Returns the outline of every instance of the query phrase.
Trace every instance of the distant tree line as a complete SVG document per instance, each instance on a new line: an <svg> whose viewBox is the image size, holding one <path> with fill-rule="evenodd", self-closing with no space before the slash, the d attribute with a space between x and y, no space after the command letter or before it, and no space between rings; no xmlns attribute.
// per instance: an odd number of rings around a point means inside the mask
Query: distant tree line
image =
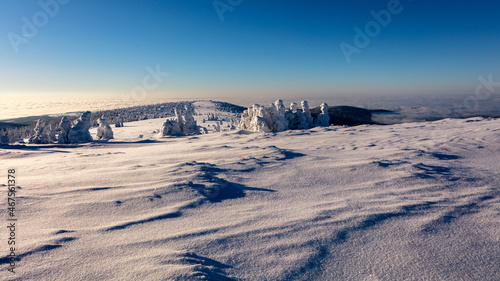
<svg viewBox="0 0 500 281"><path fill-rule="evenodd" d="M117 127L122 127L124 122L130 122L158 118L165 118L173 116L175 107L179 104L192 104L192 102L171 102L148 105L144 105L124 108L97 111L90 113L90 123L91 127L98 127L99 125L98 119L105 115L108 123ZM23 143L25 139L28 139L33 136L40 127L36 128L36 124L31 124L26 126L14 128L4 128L0 133L0 140L4 143L17 143L15 142ZM43 121L43 126L48 133L59 133L59 126L62 117L54 118L46 117ZM76 123L79 116L67 116L68 121L72 124Z"/></svg>

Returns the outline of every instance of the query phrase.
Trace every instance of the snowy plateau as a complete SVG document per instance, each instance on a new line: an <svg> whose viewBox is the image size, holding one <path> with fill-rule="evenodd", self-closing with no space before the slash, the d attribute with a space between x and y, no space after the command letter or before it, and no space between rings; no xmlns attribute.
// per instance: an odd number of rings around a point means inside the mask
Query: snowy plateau
<svg viewBox="0 0 500 281"><path fill-rule="evenodd" d="M9 272L9 229L4 226L1 231L1 280L284 280L451 280L500 280L500 222L499 218L500 154L500 120L489 118L447 119L431 122L419 122L388 125L333 126L273 133L254 133L243 130L229 130L227 122L223 122L218 133L216 121L202 121L203 115L195 115L196 123L207 128L208 134L181 136L157 136L165 118L128 122L122 127L113 128L113 139L82 144L4 146L0 148L0 159L4 168L0 188L7 190L7 168L16 170L16 273ZM210 102L195 102L194 107L197 113L215 112L215 105ZM1 214L7 227L8 212L4 195ZM89 130L94 140L98 139L96 127Z"/></svg>

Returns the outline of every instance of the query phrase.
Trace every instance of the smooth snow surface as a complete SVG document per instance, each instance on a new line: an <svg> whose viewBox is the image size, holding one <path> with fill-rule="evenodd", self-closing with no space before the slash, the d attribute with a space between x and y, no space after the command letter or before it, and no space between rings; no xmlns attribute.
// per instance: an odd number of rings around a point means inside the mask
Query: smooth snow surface
<svg viewBox="0 0 500 281"><path fill-rule="evenodd" d="M4 165L17 169L19 227L17 231L19 261L16 274L7 273L6 259L2 258L2 280L359 280L500 280L499 205L500 120L474 118L387 126L329 127L271 133L253 133L237 130L193 136L155 138L165 119L124 123L125 127L114 128L114 140L78 145L36 145L4 147L0 152L0 158ZM216 121L201 122L202 115L196 115L196 122L202 126L214 125ZM195 111L206 110L210 103L195 104ZM8 235L4 226L1 237ZM95 139L95 127L91 132Z"/></svg>

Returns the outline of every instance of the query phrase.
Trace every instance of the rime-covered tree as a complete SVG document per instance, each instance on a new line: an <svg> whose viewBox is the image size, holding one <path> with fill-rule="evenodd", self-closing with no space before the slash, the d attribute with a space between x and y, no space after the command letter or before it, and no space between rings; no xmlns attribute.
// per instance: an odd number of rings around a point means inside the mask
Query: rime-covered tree
<svg viewBox="0 0 500 281"><path fill-rule="evenodd" d="M320 108L322 113L319 114L317 118L316 123L317 126L328 127L329 125L330 115L329 117L328 110L328 104L324 103L322 103Z"/></svg>
<svg viewBox="0 0 500 281"><path fill-rule="evenodd" d="M68 118L67 116L63 116L60 121L59 126L58 143L62 144L66 144L69 143L69 132L71 128L71 122Z"/></svg>
<svg viewBox="0 0 500 281"><path fill-rule="evenodd" d="M288 125L289 129L298 129L301 119L301 114L302 112L298 110L298 106L297 103L293 102L292 102L288 111L286 111L285 116L288 121Z"/></svg>
<svg viewBox="0 0 500 281"><path fill-rule="evenodd" d="M101 140L109 140L114 138L112 128L110 127L108 119L106 117L102 116L99 120L98 118L99 127L97 129L97 138Z"/></svg>
<svg viewBox="0 0 500 281"><path fill-rule="evenodd" d="M180 130L178 122L176 120L172 120L168 119L163 123L161 130L160 128L159 136L177 135L181 134L181 130Z"/></svg>
<svg viewBox="0 0 500 281"><path fill-rule="evenodd" d="M58 141L57 134L57 129L56 125L52 124L50 124L47 129L47 134L50 143L53 143Z"/></svg>
<svg viewBox="0 0 500 281"><path fill-rule="evenodd" d="M241 114L241 117L237 126L238 128L257 132L278 132L290 129L308 129L314 127L313 119L307 101L302 101L301 103L302 109L299 109L297 103L292 103L289 109L285 108L281 100L277 100L276 102L266 107L255 104L250 107ZM329 106L323 103L322 108L323 112L316 121L323 126L328 126L329 118L327 111Z"/></svg>
<svg viewBox="0 0 500 281"><path fill-rule="evenodd" d="M279 100L276 100L274 104L274 109L272 106L270 111L271 119L273 122L270 129L273 132L279 132L284 131L289 129L288 125L288 121L285 116L286 112L286 109L284 105L282 100L278 99Z"/></svg>
<svg viewBox="0 0 500 281"><path fill-rule="evenodd" d="M83 113L77 121L77 122L70 130L68 134L68 139L69 143L85 143L92 142L92 137L90 134L89 130L91 127L91 113L92 112L88 111L84 113Z"/></svg>
<svg viewBox="0 0 500 281"><path fill-rule="evenodd" d="M313 119L311 115L310 109L307 101L303 101L301 102L302 112L302 116L303 120L301 121L301 125L299 125L299 129L306 129L311 128L314 126Z"/></svg>
<svg viewBox="0 0 500 281"><path fill-rule="evenodd" d="M45 123L43 120L39 119L36 124L34 130L33 134L29 138L28 143L33 144L46 144L50 143L50 139L46 132L45 131Z"/></svg>
<svg viewBox="0 0 500 281"><path fill-rule="evenodd" d="M270 132L270 126L269 126L272 121L270 117L266 108L257 104L255 104L243 112L240 121L239 128L256 132Z"/></svg>
<svg viewBox="0 0 500 281"><path fill-rule="evenodd" d="M119 113L117 117L116 117L114 121L115 127L121 127L125 126L123 124L123 119Z"/></svg>
<svg viewBox="0 0 500 281"><path fill-rule="evenodd" d="M195 111L192 103L178 103L174 111L175 116L174 120L168 119L164 122L161 129L160 128L159 136L163 136L183 134L184 135L199 134L200 130L195 121L193 115Z"/></svg>
<svg viewBox="0 0 500 281"><path fill-rule="evenodd" d="M186 135L192 134L196 134L198 131L197 124L195 120L193 114L194 116L195 111L193 106L192 103L188 103L184 105L184 110L182 115L183 121L181 129L182 129L182 133Z"/></svg>

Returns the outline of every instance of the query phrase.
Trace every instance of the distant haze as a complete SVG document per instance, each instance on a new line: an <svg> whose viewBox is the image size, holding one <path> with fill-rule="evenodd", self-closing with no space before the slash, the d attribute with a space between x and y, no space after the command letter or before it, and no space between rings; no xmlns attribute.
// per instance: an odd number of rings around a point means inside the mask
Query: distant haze
<svg viewBox="0 0 500 281"><path fill-rule="evenodd" d="M473 103L475 95L438 95L390 96L339 96L315 97L311 96L295 97L246 97L216 98L212 100L224 101L247 107L256 104L267 105L278 98L282 98L287 106L292 102L308 101L311 107L315 107L326 101L330 106L343 105L354 106L372 109L383 109L396 111L398 115L376 116L377 120L393 123L433 120L450 117L459 118L473 116L500 116L500 94L491 94L487 100L477 100L477 103ZM69 112L80 112L88 110L94 111L128 107L139 105L187 100L198 100L202 98L191 99L187 98L173 99L167 99L163 98L138 100L104 99L96 97L75 99L66 97L53 98L38 98L31 97L23 99L17 98L3 99L0 105L0 120L9 120L21 117L44 115L59 115Z"/></svg>

